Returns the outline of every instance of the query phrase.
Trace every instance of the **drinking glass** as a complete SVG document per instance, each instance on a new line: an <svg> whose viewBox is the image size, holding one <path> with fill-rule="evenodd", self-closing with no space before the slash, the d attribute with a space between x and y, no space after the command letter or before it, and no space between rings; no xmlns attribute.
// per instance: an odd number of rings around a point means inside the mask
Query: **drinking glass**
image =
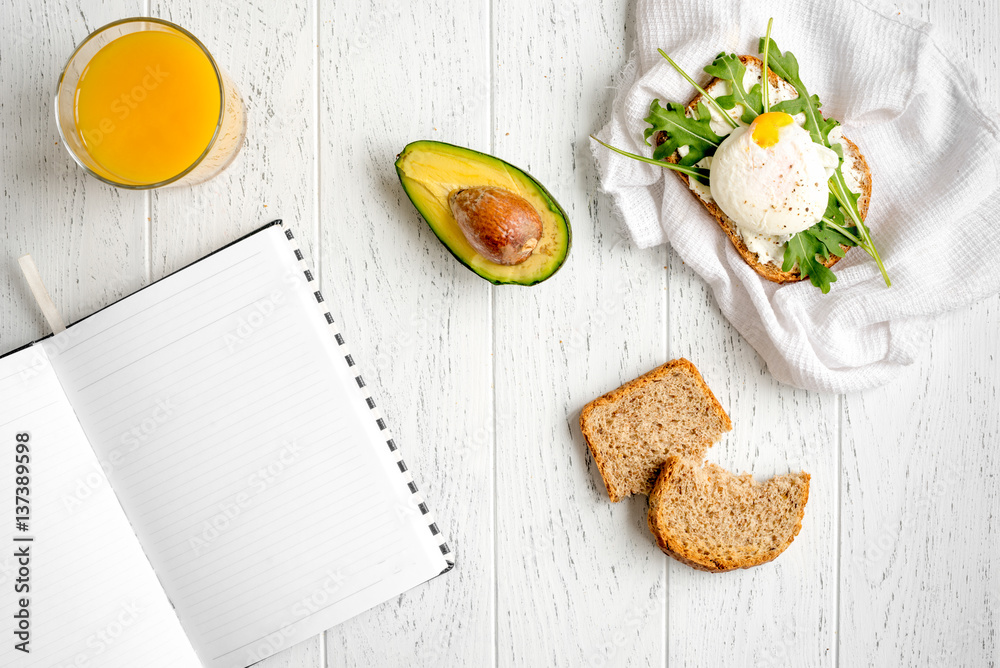
<svg viewBox="0 0 1000 668"><path fill-rule="evenodd" d="M235 160L246 135L246 115L242 97L231 79L217 63L202 42L184 28L159 18L139 17L115 21L94 31L72 53L60 77L55 98L55 115L62 142L74 160L91 176L124 189L144 189L195 184L213 178ZM110 106L99 106L97 114L89 113L89 126L82 127L81 93L112 100ZM95 57L108 45L128 36L129 51L120 43L95 62ZM144 57L156 58L162 56L168 67L162 67L159 61L144 66ZM218 98L218 117L214 118L215 94ZM180 60L170 60L171 53L184 55ZM195 72L200 73L200 87L195 85ZM171 48L155 52L154 45ZM195 128L196 110L203 112L196 117L200 127ZM173 42L165 36L181 39L182 43Z"/></svg>

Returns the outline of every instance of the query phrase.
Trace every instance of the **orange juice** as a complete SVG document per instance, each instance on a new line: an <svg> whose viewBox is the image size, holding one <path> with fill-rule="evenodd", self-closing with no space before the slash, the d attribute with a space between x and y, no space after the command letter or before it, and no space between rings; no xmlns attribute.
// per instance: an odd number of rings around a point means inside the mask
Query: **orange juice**
<svg viewBox="0 0 1000 668"><path fill-rule="evenodd" d="M196 163L209 146L219 126L223 100L219 74L210 59L200 46L182 34L155 30L148 30L123 35L103 46L92 58L82 73L75 91L74 112L78 138L94 162L94 171L113 182L149 185L173 178Z"/></svg>

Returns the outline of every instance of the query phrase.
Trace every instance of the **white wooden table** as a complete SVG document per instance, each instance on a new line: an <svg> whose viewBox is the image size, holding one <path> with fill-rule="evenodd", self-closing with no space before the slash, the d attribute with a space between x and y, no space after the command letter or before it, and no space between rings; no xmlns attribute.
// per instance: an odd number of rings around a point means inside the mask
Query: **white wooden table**
<svg viewBox="0 0 1000 668"><path fill-rule="evenodd" d="M46 334L14 259L31 251L65 316L75 320L278 216L297 231L409 461L460 557L453 572L264 662L266 668L341 666L993 666L1000 661L1000 297L942 317L921 359L890 386L863 394L840 396L801 391L775 383L751 348L721 315L704 283L667 248L639 251L621 236L595 177L586 137L606 119L613 79L632 45L630 6L626 0L337 1L63 0L46 4L0 0L0 184L4 193L0 232L0 353ZM719 575L696 572L660 554L645 525L645 498L610 504L578 430L578 411L593 397L677 355L697 363L736 426L709 458L761 476L801 467L813 474L803 532L780 560L755 570ZM199 187L144 193L119 191L83 175L58 143L51 102L60 69L77 42L114 18L145 14L171 19L198 34L239 84L250 112L249 134L240 159L218 179ZM455 262L414 211L398 184L392 162L404 143L421 138L439 139L491 152L529 170L549 187L568 212L575 230L569 262L554 278L535 288L492 287ZM992 102L1000 102L1000 4L994 0L912 0L901 10L933 22Z"/></svg>

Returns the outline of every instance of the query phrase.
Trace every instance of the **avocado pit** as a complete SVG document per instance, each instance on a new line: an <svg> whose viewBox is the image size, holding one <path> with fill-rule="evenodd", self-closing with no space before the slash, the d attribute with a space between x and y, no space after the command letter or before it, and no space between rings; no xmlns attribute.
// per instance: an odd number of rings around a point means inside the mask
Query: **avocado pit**
<svg viewBox="0 0 1000 668"><path fill-rule="evenodd" d="M491 262L508 266L516 265L526 261L537 247L543 231L542 220L533 206L521 196L504 188L489 186L478 186L454 190L448 197L449 206L461 231L471 246L481 255Z"/></svg>

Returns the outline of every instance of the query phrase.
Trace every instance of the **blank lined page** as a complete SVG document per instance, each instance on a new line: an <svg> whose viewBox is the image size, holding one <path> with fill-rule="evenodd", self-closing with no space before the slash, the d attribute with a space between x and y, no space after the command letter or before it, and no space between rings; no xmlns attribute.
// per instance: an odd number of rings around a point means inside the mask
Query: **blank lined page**
<svg viewBox="0 0 1000 668"><path fill-rule="evenodd" d="M0 652L0 666L54 668L75 666L184 668L200 664L81 429L42 348L34 346L0 359L0 487L4 492L0 506L0 593L0 614L4 628ZM13 635L21 598L27 598L30 639L25 654L14 647L24 640ZM15 513L15 488L27 486L27 514ZM27 443L27 470L15 471L18 441ZM17 527L17 517L28 517L23 526Z"/></svg>
<svg viewBox="0 0 1000 668"><path fill-rule="evenodd" d="M421 514L332 335L282 228L275 226L259 232L163 280L73 326L74 343L51 353L55 368L145 550L204 664L219 667L242 667L307 638L440 573L447 565Z"/></svg>

